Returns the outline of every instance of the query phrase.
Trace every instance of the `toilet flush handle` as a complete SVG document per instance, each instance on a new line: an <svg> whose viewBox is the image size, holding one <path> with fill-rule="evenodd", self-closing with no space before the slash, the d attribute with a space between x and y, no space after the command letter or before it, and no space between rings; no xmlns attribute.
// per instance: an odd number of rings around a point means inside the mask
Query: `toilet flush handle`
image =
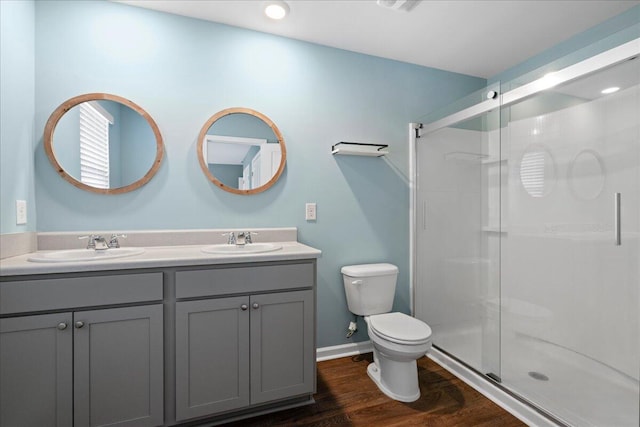
<svg viewBox="0 0 640 427"><path fill-rule="evenodd" d="M361 280L354 280L350 283L353 285L362 285L363 281Z"/></svg>

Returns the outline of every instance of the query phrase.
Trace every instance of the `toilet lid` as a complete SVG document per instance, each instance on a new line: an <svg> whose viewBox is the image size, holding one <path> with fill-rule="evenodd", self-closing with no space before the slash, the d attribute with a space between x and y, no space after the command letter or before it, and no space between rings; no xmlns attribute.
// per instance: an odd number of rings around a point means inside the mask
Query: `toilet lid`
<svg viewBox="0 0 640 427"><path fill-rule="evenodd" d="M370 316L369 321L370 327L378 334L394 342L419 343L427 341L430 337L432 333L431 328L425 323L417 319L402 313L396 312L388 313Z"/></svg>
<svg viewBox="0 0 640 427"><path fill-rule="evenodd" d="M398 272L398 267L392 264L386 263L379 263L375 264L366 264L345 266L341 268L341 273L348 276L353 277L366 277L390 275L397 274Z"/></svg>

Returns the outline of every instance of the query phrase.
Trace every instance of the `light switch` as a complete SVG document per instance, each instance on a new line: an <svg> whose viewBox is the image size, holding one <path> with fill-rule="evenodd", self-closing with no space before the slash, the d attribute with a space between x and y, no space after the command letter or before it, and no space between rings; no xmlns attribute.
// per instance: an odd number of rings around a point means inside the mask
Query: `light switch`
<svg viewBox="0 0 640 427"><path fill-rule="evenodd" d="M315 221L316 219L316 203L306 203L305 208L305 219L308 221Z"/></svg>
<svg viewBox="0 0 640 427"><path fill-rule="evenodd" d="M23 225L27 223L27 205L25 200L16 200L16 224L19 225Z"/></svg>

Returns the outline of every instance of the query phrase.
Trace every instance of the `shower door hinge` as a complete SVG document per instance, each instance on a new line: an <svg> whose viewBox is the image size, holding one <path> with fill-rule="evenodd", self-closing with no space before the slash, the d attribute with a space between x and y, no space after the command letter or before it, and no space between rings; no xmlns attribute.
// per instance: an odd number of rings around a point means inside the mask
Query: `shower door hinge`
<svg viewBox="0 0 640 427"><path fill-rule="evenodd" d="M488 373L485 375L494 381L498 383L501 383L501 378L497 375L493 373Z"/></svg>

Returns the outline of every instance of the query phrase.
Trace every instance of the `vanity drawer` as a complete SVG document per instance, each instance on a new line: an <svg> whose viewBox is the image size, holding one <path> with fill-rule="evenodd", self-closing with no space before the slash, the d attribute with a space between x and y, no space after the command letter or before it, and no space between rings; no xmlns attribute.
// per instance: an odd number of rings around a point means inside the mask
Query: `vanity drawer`
<svg viewBox="0 0 640 427"><path fill-rule="evenodd" d="M257 266L216 268L184 271L177 271L176 276L176 298L187 298L267 291L289 289L311 288L314 286L315 272L314 262L306 262L302 263Z"/></svg>
<svg viewBox="0 0 640 427"><path fill-rule="evenodd" d="M159 272L149 273L46 279L2 282L0 286L0 314L7 314L38 311L46 311L82 307L120 304L162 300L163 296L163 274Z"/></svg>

